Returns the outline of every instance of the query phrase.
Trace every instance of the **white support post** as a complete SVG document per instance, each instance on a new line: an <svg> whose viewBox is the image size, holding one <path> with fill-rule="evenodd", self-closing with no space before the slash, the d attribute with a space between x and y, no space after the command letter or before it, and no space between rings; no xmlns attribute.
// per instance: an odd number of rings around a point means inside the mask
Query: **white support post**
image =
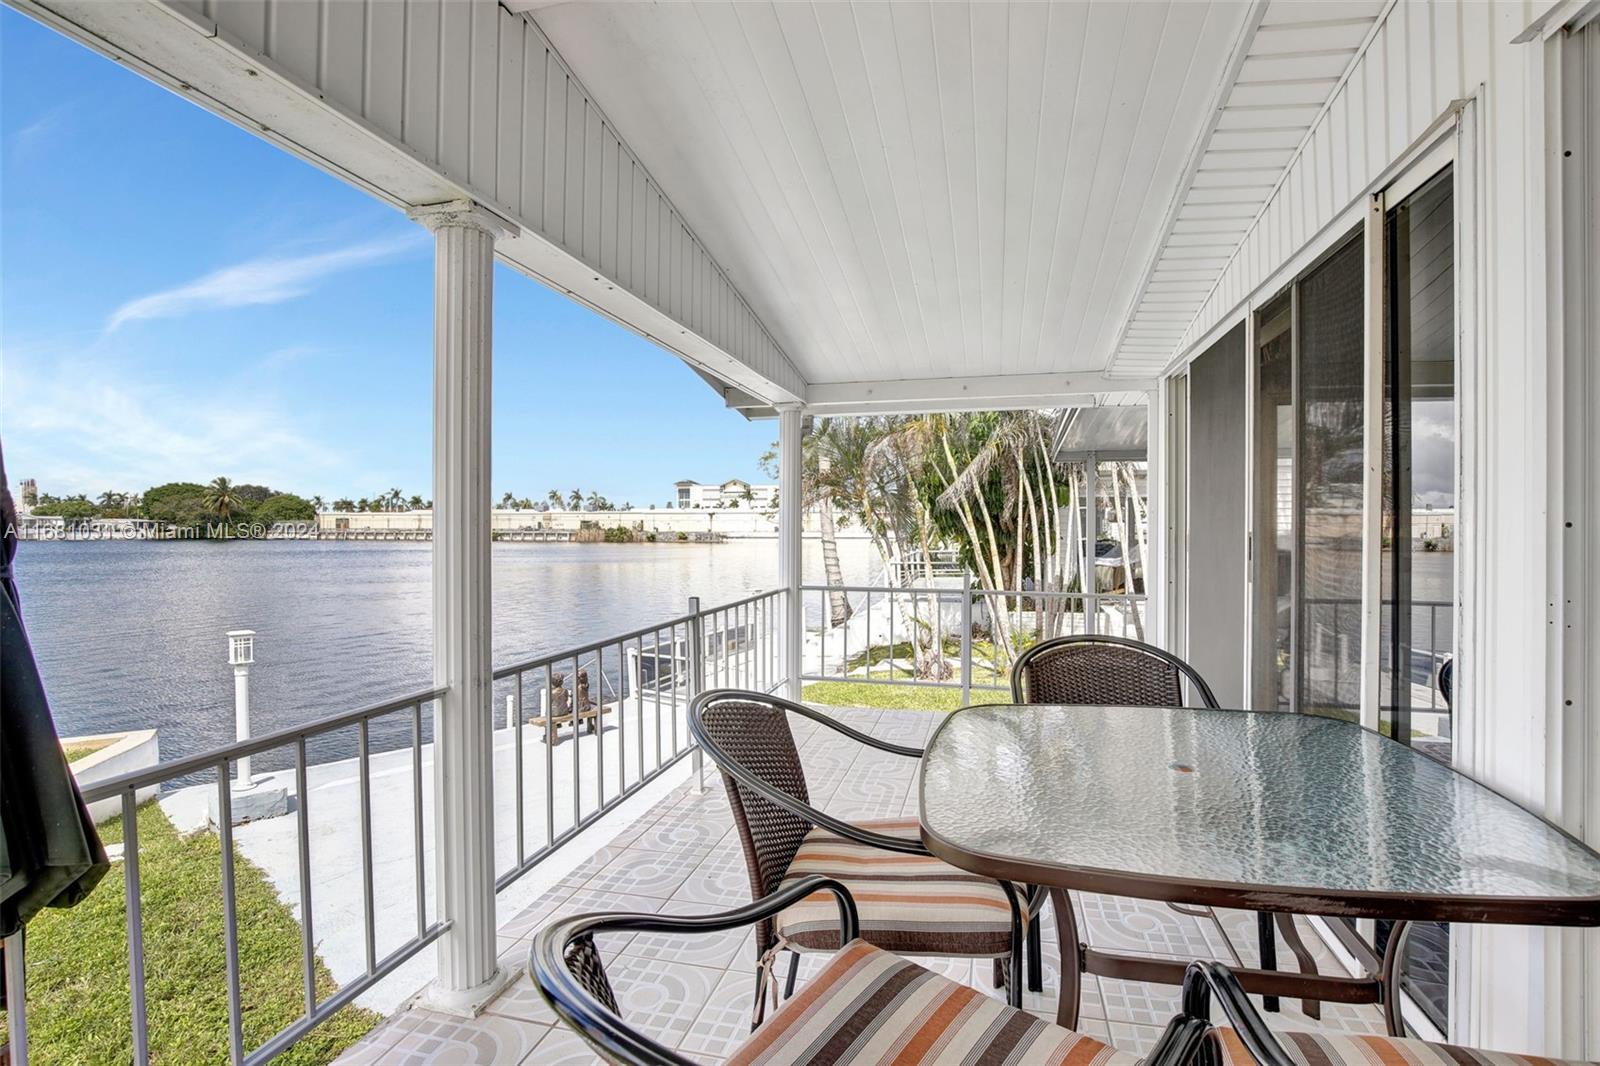
<svg viewBox="0 0 1600 1066"><path fill-rule="evenodd" d="M803 510L802 463L802 410L799 404L779 405L779 579L784 595L780 642L786 696L797 701L800 697L803 621L801 597L801 545Z"/></svg>
<svg viewBox="0 0 1600 1066"><path fill-rule="evenodd" d="M1171 644L1167 613L1168 598L1166 593L1167 571L1165 532L1169 443L1166 425L1168 382L1162 379L1147 393L1146 556L1140 560L1143 571L1146 596L1144 629L1146 641L1159 647L1170 648ZM1136 537L1129 537L1129 543L1136 543Z"/></svg>
<svg viewBox="0 0 1600 1066"><path fill-rule="evenodd" d="M435 708L434 748L435 872L438 914L452 925L438 941L438 975L428 995L430 1007L473 1017L504 987L512 974L497 965L492 772L493 711L491 669L490 499L492 323L494 240L514 230L502 218L468 201L418 208L411 215L435 234L434 443L432 575L434 677L436 686L447 690Z"/></svg>

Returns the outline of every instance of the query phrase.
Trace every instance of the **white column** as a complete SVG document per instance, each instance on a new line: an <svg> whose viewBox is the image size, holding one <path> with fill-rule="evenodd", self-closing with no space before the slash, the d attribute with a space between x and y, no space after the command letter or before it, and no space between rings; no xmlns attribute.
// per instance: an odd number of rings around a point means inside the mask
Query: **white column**
<svg viewBox="0 0 1600 1066"><path fill-rule="evenodd" d="M249 664L241 663L233 665L235 688L236 739L241 742L250 738ZM241 790L252 788L254 781L251 766L251 756L245 755L237 759L236 768L235 788Z"/></svg>
<svg viewBox="0 0 1600 1066"><path fill-rule="evenodd" d="M1166 431L1167 396L1170 383L1163 377L1147 395L1146 557L1142 561L1146 594L1145 631L1147 642L1162 648L1171 648L1171 629L1167 615L1169 599L1167 592L1168 571L1166 553L1167 480L1169 449L1169 437Z"/></svg>
<svg viewBox="0 0 1600 1066"><path fill-rule="evenodd" d="M513 231L504 220L468 201L417 208L411 216L436 234L432 579L434 676L436 686L447 690L434 712L435 881L439 916L453 925L438 942L437 977L429 996L431 1007L470 1016L477 1013L505 984L509 975L497 965L493 844L490 523L492 300L494 239Z"/></svg>
<svg viewBox="0 0 1600 1066"><path fill-rule="evenodd" d="M802 564L801 545L803 510L802 463L802 410L799 404L779 405L779 582L785 593L780 635L783 673L786 680L785 695L798 701L801 691L800 675L803 632L800 588Z"/></svg>

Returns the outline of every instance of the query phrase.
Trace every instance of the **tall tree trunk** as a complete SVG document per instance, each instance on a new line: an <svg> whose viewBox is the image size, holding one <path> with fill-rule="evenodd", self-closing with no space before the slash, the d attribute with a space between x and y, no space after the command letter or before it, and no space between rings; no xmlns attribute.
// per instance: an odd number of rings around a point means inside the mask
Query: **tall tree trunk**
<svg viewBox="0 0 1600 1066"><path fill-rule="evenodd" d="M1131 596L1134 590L1133 566L1128 517L1123 505L1121 480L1114 470L1111 482L1120 542L1123 558L1124 580L1124 605L1132 617L1137 638L1142 641L1144 637L1142 621L1137 612L1132 610Z"/></svg>
<svg viewBox="0 0 1600 1066"><path fill-rule="evenodd" d="M838 550L835 517L831 499L824 493L818 503L822 548L826 579L829 589L831 627L836 628L847 623L851 615L851 608L847 596L842 587L844 583Z"/></svg>
<svg viewBox="0 0 1600 1066"><path fill-rule="evenodd" d="M995 649L996 669L1001 671L1009 670L1012 646L1010 625L1004 597L990 596L989 601L989 616L995 630L992 634ZM990 556L987 586L991 593L999 591L1005 578L1005 573L998 549L998 543L987 507L981 493L974 493L988 538L987 544ZM975 557L981 558L985 542L978 535L975 522L969 510L963 507L962 514L972 542ZM941 441L949 472L941 475L949 486L960 474L946 435L941 433ZM985 580L980 566L980 581Z"/></svg>

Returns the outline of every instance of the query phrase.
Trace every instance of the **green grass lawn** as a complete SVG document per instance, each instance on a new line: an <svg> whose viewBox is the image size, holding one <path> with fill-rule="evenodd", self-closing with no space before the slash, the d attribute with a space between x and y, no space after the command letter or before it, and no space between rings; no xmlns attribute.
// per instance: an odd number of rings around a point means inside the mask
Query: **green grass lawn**
<svg viewBox="0 0 1600 1066"><path fill-rule="evenodd" d="M172 1064L227 1062L229 1051L219 838L212 832L181 836L154 802L141 806L138 816L151 1062ZM122 864L118 861L94 892L74 909L44 911L29 925L27 938L30 1059L38 1066L127 1063L132 1055L128 961ZM304 1013L300 927L262 872L235 853L244 1042L247 1050L259 1045ZM276 1059L276 1063L317 1064L329 1062L382 1020L373 1012L349 1006ZM319 998L332 994L337 987L319 958L315 965ZM107 845L123 838L120 818L99 827Z"/></svg>
<svg viewBox="0 0 1600 1066"><path fill-rule="evenodd" d="M801 697L807 703L887 709L947 712L963 706L960 689L903 685L892 685L843 681L824 681L804 684ZM975 688L971 694L971 704L1009 703L1008 692Z"/></svg>
<svg viewBox="0 0 1600 1066"><path fill-rule="evenodd" d="M63 744L63 750L66 760L69 764L75 762L107 747L116 742L110 739L97 741Z"/></svg>

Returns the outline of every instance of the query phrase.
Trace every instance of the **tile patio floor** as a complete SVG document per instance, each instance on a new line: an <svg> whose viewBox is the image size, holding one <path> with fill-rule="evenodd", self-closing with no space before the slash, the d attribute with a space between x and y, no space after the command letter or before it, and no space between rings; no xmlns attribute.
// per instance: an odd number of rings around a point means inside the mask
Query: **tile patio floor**
<svg viewBox="0 0 1600 1066"><path fill-rule="evenodd" d="M417 1008L401 1011L338 1060L347 1064L585 1064L597 1061L545 1005L525 974L530 935L551 918L587 911L621 909L670 913L701 913L732 908L749 900L747 873L720 779L708 762L705 792L681 785L499 930L502 963L524 972L478 1019L467 1021ZM653 1037L707 1063L717 1063L746 1036L754 986L754 933L743 930L713 935L616 934L599 939L607 970L628 1020ZM1248 912L1217 911L1214 920L1189 917L1160 904L1093 895L1075 896L1081 935L1100 948L1183 958L1207 957L1249 966L1256 962L1255 922ZM914 762L858 745L832 731L794 719L813 802L832 813L853 818L915 816ZM1177 1007L1176 988L1085 977L1080 1030L1136 1054L1147 1051ZM889 741L921 746L940 718L934 713L827 708L841 720ZM1281 1013L1267 1016L1275 1027L1382 1032L1379 1009L1324 1003L1319 1024L1287 1002ZM1052 921L1044 926L1046 992L1026 995L1026 1007L1053 1021L1059 960ZM996 996L989 960L921 960L926 965ZM1301 931L1322 972L1342 972L1308 924ZM821 966L822 956L805 956L801 967L801 984Z"/></svg>

